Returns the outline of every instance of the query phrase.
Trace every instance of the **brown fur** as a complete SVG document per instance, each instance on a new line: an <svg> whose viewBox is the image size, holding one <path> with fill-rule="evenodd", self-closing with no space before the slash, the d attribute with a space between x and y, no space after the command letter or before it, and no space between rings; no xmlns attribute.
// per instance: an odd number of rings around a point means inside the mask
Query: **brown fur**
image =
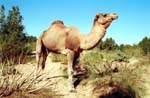
<svg viewBox="0 0 150 98"><path fill-rule="evenodd" d="M40 37L38 38L36 48L37 55L36 56L38 66L37 67L37 71L39 67L39 65L42 65L42 69L44 69L47 56L49 52L54 52L59 53L66 54L68 59L68 70L69 82L71 82L70 86L73 88L71 85L73 85L72 74L73 68L73 63L75 59L76 58L77 58L82 50L90 49L96 46L101 40L104 37L107 27L110 27L109 26L113 20L117 18L117 15L113 13L108 14L104 14L100 13L101 14L97 14L94 20L94 23L92 29L90 33L86 35L82 34L76 27L73 27L65 26L63 22L59 20L58 21L54 21L48 29L44 31Z"/></svg>

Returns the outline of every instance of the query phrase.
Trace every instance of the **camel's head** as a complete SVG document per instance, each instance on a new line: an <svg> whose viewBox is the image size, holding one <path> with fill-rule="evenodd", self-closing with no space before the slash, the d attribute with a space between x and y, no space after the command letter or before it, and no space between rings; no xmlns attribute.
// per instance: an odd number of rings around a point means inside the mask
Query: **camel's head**
<svg viewBox="0 0 150 98"><path fill-rule="evenodd" d="M94 23L97 22L100 24L104 25L109 24L114 20L118 18L117 14L115 13L110 13L106 14L102 13L100 13L96 15L94 21Z"/></svg>

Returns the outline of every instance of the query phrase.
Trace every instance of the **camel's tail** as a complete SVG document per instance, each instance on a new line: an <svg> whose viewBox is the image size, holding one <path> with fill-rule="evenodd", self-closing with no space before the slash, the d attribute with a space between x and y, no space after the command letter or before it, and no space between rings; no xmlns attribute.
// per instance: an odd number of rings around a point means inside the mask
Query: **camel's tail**
<svg viewBox="0 0 150 98"><path fill-rule="evenodd" d="M47 48L43 46L45 45L43 45L41 37L40 36L37 40L36 47L36 56L37 68L38 71L40 65L43 70L45 67L45 63L47 55L46 49Z"/></svg>

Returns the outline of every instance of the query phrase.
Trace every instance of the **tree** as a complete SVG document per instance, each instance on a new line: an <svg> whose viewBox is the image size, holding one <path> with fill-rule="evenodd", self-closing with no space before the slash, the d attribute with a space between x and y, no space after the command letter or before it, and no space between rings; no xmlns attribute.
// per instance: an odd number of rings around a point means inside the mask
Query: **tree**
<svg viewBox="0 0 150 98"><path fill-rule="evenodd" d="M5 8L2 4L2 6L0 6L0 35L4 30L5 18Z"/></svg>
<svg viewBox="0 0 150 98"><path fill-rule="evenodd" d="M5 8L2 4L2 6L0 6L0 61L1 63L2 50L2 45L4 41L4 37L5 25L6 24L5 19Z"/></svg>
<svg viewBox="0 0 150 98"><path fill-rule="evenodd" d="M104 50L105 49L104 45L104 41L102 40L101 40L97 47L101 50Z"/></svg>
<svg viewBox="0 0 150 98"><path fill-rule="evenodd" d="M32 42L36 42L37 38L34 36L27 36L27 42L32 43Z"/></svg>
<svg viewBox="0 0 150 98"><path fill-rule="evenodd" d="M28 50L32 50L28 48L30 47L27 47L26 43L28 42L28 38L27 37L25 32L24 34L24 25L22 23L23 18L20 13L19 8L20 7L14 6L13 6L11 10L9 10L8 14L5 18L5 7L2 5L0 8L0 39L1 37L0 42L0 47L1 45L0 52L0 57L2 64L4 61L4 63L8 60L10 60L14 62L14 63L18 63L18 59L20 63L21 62L23 62L20 60L24 60L23 59L27 53L27 52L31 52Z"/></svg>
<svg viewBox="0 0 150 98"><path fill-rule="evenodd" d="M16 7L12 7L12 8L10 11L9 9L9 13L7 17L7 31L9 34L8 33L9 40L8 38L8 43L14 44L18 44L23 46L25 44L26 40L26 36L24 32L23 33L24 27L22 23L22 19L24 18L20 15L19 9L16 5Z"/></svg>
<svg viewBox="0 0 150 98"><path fill-rule="evenodd" d="M4 36L4 34L6 27L5 29L6 24L5 17L5 8L2 4L2 6L0 6L0 46L2 44L4 39L3 40Z"/></svg>
<svg viewBox="0 0 150 98"><path fill-rule="evenodd" d="M110 50L114 50L118 48L118 46L115 41L111 38L107 38L106 40L101 42L99 46L100 49L105 50L103 49Z"/></svg>
<svg viewBox="0 0 150 98"><path fill-rule="evenodd" d="M145 55L150 54L150 38L146 37L145 36L142 40L142 41L139 42L139 45Z"/></svg>

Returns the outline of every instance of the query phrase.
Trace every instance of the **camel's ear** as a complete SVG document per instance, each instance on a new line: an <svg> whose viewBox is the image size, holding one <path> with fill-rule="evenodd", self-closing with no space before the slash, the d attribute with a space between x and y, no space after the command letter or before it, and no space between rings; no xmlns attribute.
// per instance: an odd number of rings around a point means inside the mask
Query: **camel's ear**
<svg viewBox="0 0 150 98"><path fill-rule="evenodd" d="M98 19L99 18L99 14L97 14L95 18Z"/></svg>
<svg viewBox="0 0 150 98"><path fill-rule="evenodd" d="M102 24L106 23L105 22L105 19L104 18L105 14L101 13L98 13L95 18L95 21L97 21ZM107 15L107 14L106 13L106 15Z"/></svg>
<svg viewBox="0 0 150 98"><path fill-rule="evenodd" d="M105 15L102 13L98 13L97 15L96 13L96 18L100 18L98 17Z"/></svg>
<svg viewBox="0 0 150 98"><path fill-rule="evenodd" d="M106 22L104 18L104 14L102 13L98 13L95 17L94 22L98 21L99 23L104 24Z"/></svg>
<svg viewBox="0 0 150 98"><path fill-rule="evenodd" d="M108 16L106 15L108 14L103 14L104 17Z"/></svg>
<svg viewBox="0 0 150 98"><path fill-rule="evenodd" d="M95 20L99 19L99 18L104 16L104 14L102 13L98 13L97 15L96 13Z"/></svg>
<svg viewBox="0 0 150 98"><path fill-rule="evenodd" d="M99 14L96 14L94 21L96 22L100 16L100 12Z"/></svg>

